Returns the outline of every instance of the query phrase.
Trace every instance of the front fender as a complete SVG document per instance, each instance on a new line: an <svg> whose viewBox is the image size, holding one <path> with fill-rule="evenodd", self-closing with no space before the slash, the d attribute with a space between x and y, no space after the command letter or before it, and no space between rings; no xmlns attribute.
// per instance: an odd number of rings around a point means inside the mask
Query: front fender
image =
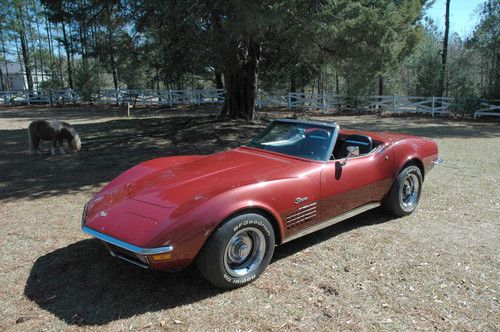
<svg viewBox="0 0 500 332"><path fill-rule="evenodd" d="M171 244L174 248L179 248L183 257L190 262L195 258L207 239L219 225L236 213L251 209L256 209L266 212L276 220L276 225L279 232L279 239L283 239L285 234L285 227L282 219L281 212L291 208L297 209L293 202L298 195L307 195L311 201L319 200L319 185L313 186L311 179L303 178L288 178L266 182L255 183L234 188L231 190L204 196L199 195L182 204L173 211L168 220L163 221L164 225L151 242L151 247L158 247Z"/></svg>

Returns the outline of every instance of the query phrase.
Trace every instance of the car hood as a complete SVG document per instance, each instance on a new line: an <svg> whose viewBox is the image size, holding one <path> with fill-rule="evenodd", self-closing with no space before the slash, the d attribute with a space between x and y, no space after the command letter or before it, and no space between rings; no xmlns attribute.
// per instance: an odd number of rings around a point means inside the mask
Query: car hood
<svg viewBox="0 0 500 332"><path fill-rule="evenodd" d="M257 153L239 149L221 153L163 169L143 177L127 186L128 195L132 199L164 207L174 207L193 197L207 198L212 195L241 186L270 174L291 167L292 163L284 158L279 158L262 153Z"/></svg>
<svg viewBox="0 0 500 332"><path fill-rule="evenodd" d="M157 231L168 224L176 222L177 218L181 217L187 207L191 210L195 206L219 194L248 184L275 178L272 174L277 173L276 177L283 175L282 171L294 165L293 159L274 155L263 152L248 150L242 148L191 160L177 165L161 167L157 163L163 163L163 160L154 160L155 167L143 166L139 165L128 171L127 175L134 180L105 189L95 196L88 204L86 215L86 226L127 242L140 246L145 246ZM129 173L139 172L145 174L141 176ZM169 160L164 160L167 165Z"/></svg>
<svg viewBox="0 0 500 332"><path fill-rule="evenodd" d="M109 209L115 204L128 199L150 204L165 208L174 208L191 199L207 199L224 191L230 190L251 183L269 178L269 174L280 172L295 165L293 159L262 152L240 148L200 158L176 165L156 168L147 172L142 169L138 170L146 173L142 176L134 176L134 180L104 191L98 195L103 197L92 205L93 211Z"/></svg>

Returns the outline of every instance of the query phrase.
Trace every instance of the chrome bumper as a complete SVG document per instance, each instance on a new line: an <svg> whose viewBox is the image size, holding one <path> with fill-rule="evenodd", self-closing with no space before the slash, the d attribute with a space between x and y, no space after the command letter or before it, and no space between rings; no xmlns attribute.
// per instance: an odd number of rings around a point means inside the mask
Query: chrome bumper
<svg viewBox="0 0 500 332"><path fill-rule="evenodd" d="M173 246L167 246L152 248L147 248L139 247L117 239L112 237L96 231L83 225L82 230L86 233L105 242L133 253L136 254L145 256L150 255L166 253L173 251Z"/></svg>
<svg viewBox="0 0 500 332"><path fill-rule="evenodd" d="M104 242L108 248L112 256L116 257L145 269L149 268L149 262L146 256L171 252L174 248L171 246L167 246L152 248L145 248L136 246L104 234L96 231L83 225L82 230L86 233Z"/></svg>
<svg viewBox="0 0 500 332"><path fill-rule="evenodd" d="M434 165L438 165L443 163L444 162L443 158L442 158L438 156L438 158L432 161L433 166Z"/></svg>

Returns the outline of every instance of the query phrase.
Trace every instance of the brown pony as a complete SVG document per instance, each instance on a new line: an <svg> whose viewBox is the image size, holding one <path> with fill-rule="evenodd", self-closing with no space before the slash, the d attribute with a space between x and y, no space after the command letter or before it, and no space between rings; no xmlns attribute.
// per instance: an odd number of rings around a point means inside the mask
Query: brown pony
<svg viewBox="0 0 500 332"><path fill-rule="evenodd" d="M58 142L59 144L60 155L65 153L63 147L63 141L67 140L69 149L74 152L80 151L81 147L81 140L76 130L68 123L58 120L52 120L48 121L42 120L37 120L30 123L28 130L28 135L31 152L40 154L39 145L40 140L52 141L51 155L55 155L57 144Z"/></svg>

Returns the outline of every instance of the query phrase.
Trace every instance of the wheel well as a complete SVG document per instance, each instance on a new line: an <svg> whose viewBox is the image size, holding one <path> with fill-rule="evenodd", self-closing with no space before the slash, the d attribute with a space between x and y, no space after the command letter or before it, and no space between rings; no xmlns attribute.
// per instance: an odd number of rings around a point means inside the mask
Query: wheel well
<svg viewBox="0 0 500 332"><path fill-rule="evenodd" d="M424 178L425 174L424 170L424 166L421 160L417 158L413 158L407 162L406 163L402 168L403 169L410 165L414 165L418 167L420 169L422 177L422 181Z"/></svg>
<svg viewBox="0 0 500 332"><path fill-rule="evenodd" d="M218 227L228 220L235 217L240 215L249 213L253 213L261 215L267 219L271 224L272 225L275 237L275 241L276 245L281 244L281 238L280 229L278 225L278 221L276 219L273 214L264 209L260 208L245 208L237 211L228 216L224 221L220 223Z"/></svg>

